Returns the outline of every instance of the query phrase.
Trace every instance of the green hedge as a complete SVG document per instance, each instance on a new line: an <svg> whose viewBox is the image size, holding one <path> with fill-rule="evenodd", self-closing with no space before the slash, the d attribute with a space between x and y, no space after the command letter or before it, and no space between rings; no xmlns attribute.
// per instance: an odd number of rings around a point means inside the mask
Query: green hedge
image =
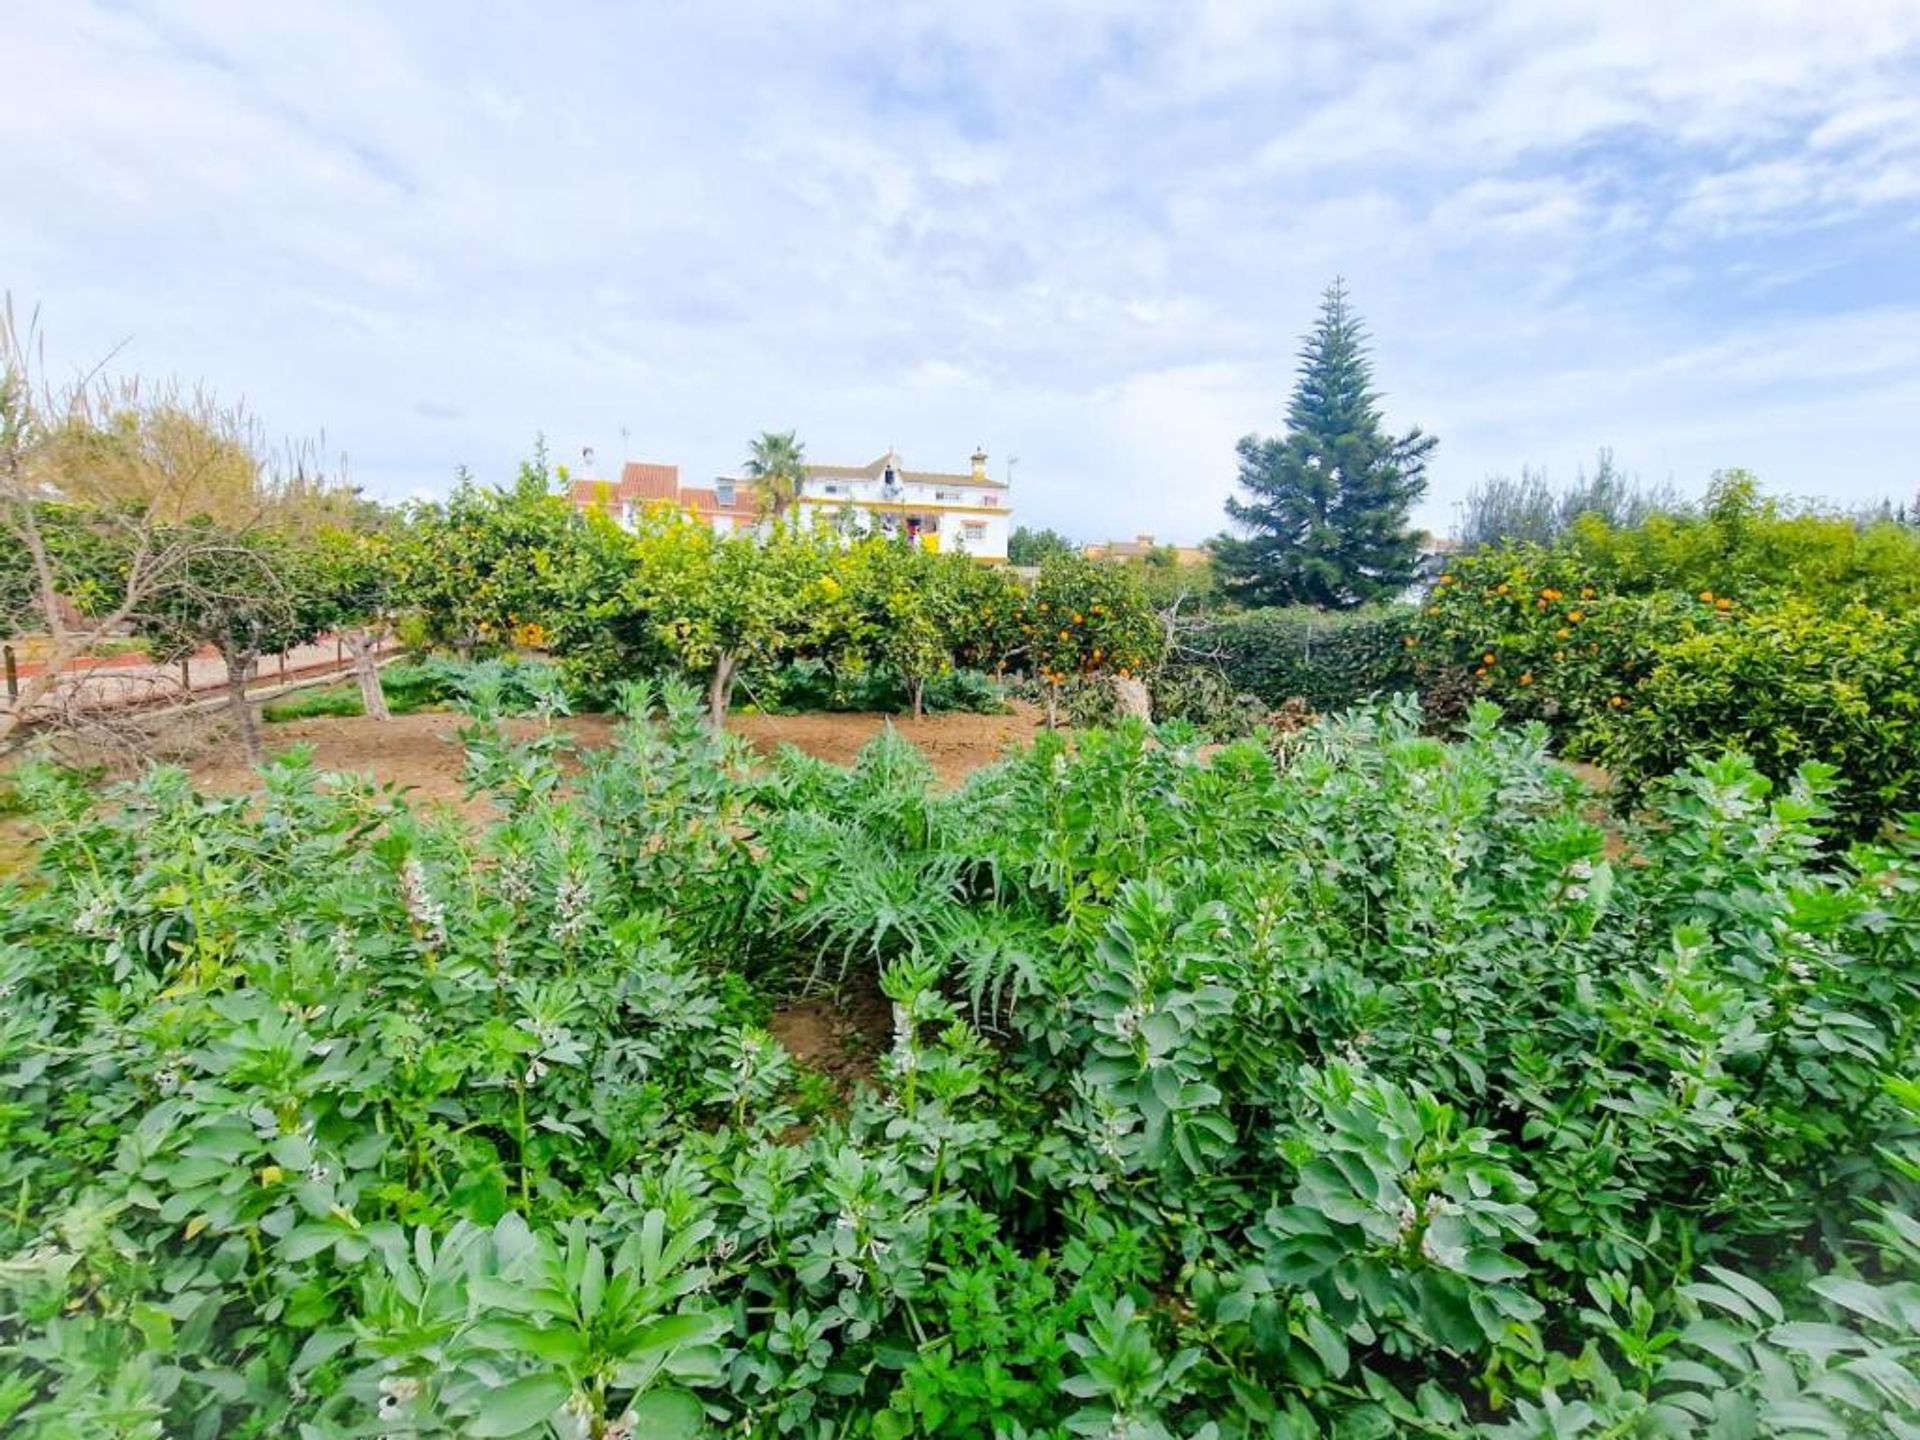
<svg viewBox="0 0 1920 1440"><path fill-rule="evenodd" d="M1408 643L1417 613L1409 607L1388 607L1349 612L1324 612L1304 606L1246 611L1211 619L1185 636L1188 653L1203 656L1223 672L1233 688L1275 707L1297 697L1319 711L1340 710L1375 695L1416 688L1412 651Z"/></svg>

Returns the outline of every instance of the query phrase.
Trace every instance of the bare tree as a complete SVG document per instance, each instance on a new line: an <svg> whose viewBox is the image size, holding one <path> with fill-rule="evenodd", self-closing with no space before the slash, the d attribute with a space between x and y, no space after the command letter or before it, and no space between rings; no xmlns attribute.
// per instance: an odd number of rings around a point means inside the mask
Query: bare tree
<svg viewBox="0 0 1920 1440"><path fill-rule="evenodd" d="M18 697L0 710L0 751L16 744L29 717L64 711L59 697L70 664L108 639L151 624L169 609L173 592L200 571L217 569L272 519L279 496L261 463L260 430L242 408L222 404L204 392L109 377L99 367L58 385L47 380L43 346L34 320L18 325L10 298L0 305L0 552L0 631L41 637L42 666L24 678Z"/></svg>

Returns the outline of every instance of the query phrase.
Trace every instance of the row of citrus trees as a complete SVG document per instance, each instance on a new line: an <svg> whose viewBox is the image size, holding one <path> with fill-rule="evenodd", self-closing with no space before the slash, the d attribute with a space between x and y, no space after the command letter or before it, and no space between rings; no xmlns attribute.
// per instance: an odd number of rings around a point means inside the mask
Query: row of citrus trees
<svg viewBox="0 0 1920 1440"><path fill-rule="evenodd" d="M661 506L629 531L572 507L538 457L504 490L462 482L447 501L395 510L335 494L322 503L284 504L242 526L202 514L160 527L145 550L124 545L123 507L45 503L34 510L62 607L123 617L161 662L212 649L226 660L240 735L256 760L262 748L244 684L261 659L328 633L340 636L356 658L368 714L385 719L375 656L396 631L467 654L523 647L557 654L575 690L603 703L622 679L674 674L700 683L719 724L743 674L797 660L819 661L844 678L879 672L896 679L919 714L929 680L958 668L1019 672L1041 681L1051 702L1068 679L1135 675L1157 662L1162 634L1135 574L1063 554L1049 560L1033 584L958 556L938 556L893 539L855 539L787 522L758 537L721 537L674 506ZM0 559L0 633L35 633L50 624L23 551ZM175 557L163 584L143 575L153 548Z"/></svg>
<svg viewBox="0 0 1920 1440"><path fill-rule="evenodd" d="M761 536L720 536L675 506L658 506L626 531L596 514L580 515L531 467L513 490L461 486L445 504L425 508L397 530L364 538L368 553L385 556L387 590L371 612L416 613L432 641L459 649L518 644L547 649L560 658L574 687L589 698L609 697L618 682L640 675L678 674L702 684L715 723L723 720L742 675L800 659L822 661L845 675L879 669L898 677L918 715L929 680L960 667L1034 675L1053 693L1071 677L1136 675L1158 660L1162 631L1132 572L1067 555L1051 558L1031 584L1010 572L883 538L848 539L830 531L780 523Z"/></svg>
<svg viewBox="0 0 1920 1440"><path fill-rule="evenodd" d="M1749 479L1725 477L1695 515L1662 515L1631 529L1615 529L1589 517L1553 546L1511 545L1487 548L1451 563L1404 638L1427 690L1474 691L1497 699L1510 714L1549 722L1565 752L1595 760L1615 772L1631 794L1698 754L1739 747L1777 779L1811 759L1840 767L1842 811L1862 826L1920 806L1920 533L1909 527L1790 513L1756 495Z"/></svg>

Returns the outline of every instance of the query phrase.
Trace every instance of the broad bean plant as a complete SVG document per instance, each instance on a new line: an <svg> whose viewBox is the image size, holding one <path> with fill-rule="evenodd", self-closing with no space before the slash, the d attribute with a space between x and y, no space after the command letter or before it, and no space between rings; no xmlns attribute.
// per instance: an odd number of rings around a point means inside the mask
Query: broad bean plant
<svg viewBox="0 0 1920 1440"><path fill-rule="evenodd" d="M790 752L766 763L706 727L689 691L631 688L615 743L576 755L552 728L515 741L480 702L465 733L473 806L431 810L291 752L246 796L211 796L167 768L105 793L53 770L19 778L39 832L34 867L0 894L0 1431L29 1440L261 1437L1090 1437L1124 1439L1920 1436L1920 845L1838 842L1827 824L1836 777L1816 764L1775 785L1738 756L1699 761L1655 790L1643 823L1615 826L1547 752L1544 732L1477 708L1457 741L1432 739L1403 704L1204 752L1182 725L1049 735L951 793L891 734L843 770ZM857 1076L824 1075L777 1039L779 1007L818 991L892 1021Z"/></svg>

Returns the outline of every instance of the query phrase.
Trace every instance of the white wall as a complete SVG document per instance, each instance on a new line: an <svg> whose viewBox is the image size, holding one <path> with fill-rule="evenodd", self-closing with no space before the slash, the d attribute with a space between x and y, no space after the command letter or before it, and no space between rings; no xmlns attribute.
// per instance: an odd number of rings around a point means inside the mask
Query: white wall
<svg viewBox="0 0 1920 1440"><path fill-rule="evenodd" d="M961 505L974 508L965 511L931 510L939 519L940 548L943 552L958 549L978 558L1005 559L1010 535L1012 506L1008 492L1003 488L971 484L960 480L943 484L907 483L899 487L901 503L935 506ZM879 479L810 477L803 485L801 494L827 508L847 503L880 502L883 486ZM965 526L969 523L981 524L983 533L979 540L965 540Z"/></svg>

